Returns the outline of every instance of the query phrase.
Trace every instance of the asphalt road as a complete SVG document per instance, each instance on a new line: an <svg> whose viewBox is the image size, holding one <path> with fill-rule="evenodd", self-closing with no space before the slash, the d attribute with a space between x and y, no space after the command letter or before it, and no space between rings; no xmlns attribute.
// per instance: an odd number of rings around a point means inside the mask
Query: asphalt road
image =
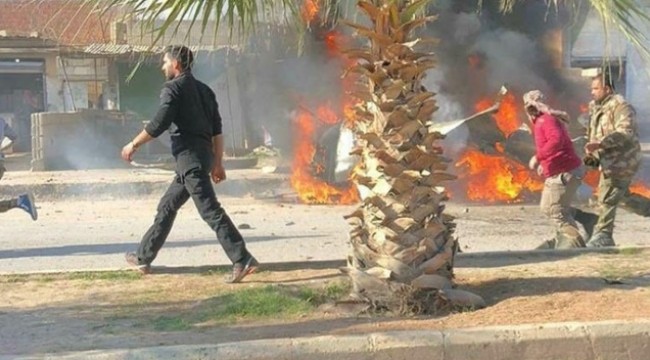
<svg viewBox="0 0 650 360"><path fill-rule="evenodd" d="M88 270L125 268L124 253L135 250L141 237L153 220L158 198L149 197L137 200L131 199L103 201L60 201L39 203L40 219L35 223L22 210L13 210L0 215L0 273L15 273L83 269ZM220 200L236 224L251 228L241 230L252 253L262 262L308 261L344 259L349 251L347 236L348 226L342 216L352 211L352 206L318 206L283 204L276 201L262 201L247 197L226 197ZM552 227L540 213L536 205L515 205L481 206L451 203L448 207L448 212L457 216L457 233L463 252L531 249L543 240L552 236ZM202 266L229 263L210 228L200 218L191 201L180 212L168 240L153 265L158 266ZM647 219L620 210L615 238L620 245L650 245Z"/></svg>

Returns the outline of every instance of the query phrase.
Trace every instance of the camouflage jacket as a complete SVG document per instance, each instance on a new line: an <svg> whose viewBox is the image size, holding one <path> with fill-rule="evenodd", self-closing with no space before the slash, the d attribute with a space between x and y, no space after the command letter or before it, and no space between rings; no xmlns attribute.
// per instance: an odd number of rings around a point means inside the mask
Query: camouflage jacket
<svg viewBox="0 0 650 360"><path fill-rule="evenodd" d="M600 104L596 104L593 100L589 105L590 122L588 136L590 142L600 141L601 147L595 154L600 161L600 168L604 176L621 179L631 179L638 170L641 159L641 155L636 118L636 113L634 109L621 95L616 94L608 97Z"/></svg>

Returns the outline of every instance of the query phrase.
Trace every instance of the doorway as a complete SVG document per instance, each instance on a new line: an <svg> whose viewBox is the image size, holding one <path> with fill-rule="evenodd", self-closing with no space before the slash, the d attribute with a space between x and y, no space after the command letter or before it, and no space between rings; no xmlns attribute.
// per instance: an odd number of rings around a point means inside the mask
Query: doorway
<svg viewBox="0 0 650 360"><path fill-rule="evenodd" d="M13 150L17 152L31 152L31 113L43 111L45 102L44 83L44 64L43 60L0 59L0 115L17 131L18 139L14 142Z"/></svg>

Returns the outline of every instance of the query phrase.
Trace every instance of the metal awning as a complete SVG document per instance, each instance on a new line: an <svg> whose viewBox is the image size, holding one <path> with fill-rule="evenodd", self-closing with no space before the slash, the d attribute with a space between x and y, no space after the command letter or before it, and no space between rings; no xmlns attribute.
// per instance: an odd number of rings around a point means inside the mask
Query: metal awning
<svg viewBox="0 0 650 360"><path fill-rule="evenodd" d="M112 55L116 56L125 55L152 55L161 54L164 50L165 46L156 46L152 47L144 45L111 44L110 44L92 44L86 47L81 51L85 54L94 55ZM234 46L226 45L208 46L203 45L199 46L188 46L194 52L210 52L228 48L235 49L237 48Z"/></svg>

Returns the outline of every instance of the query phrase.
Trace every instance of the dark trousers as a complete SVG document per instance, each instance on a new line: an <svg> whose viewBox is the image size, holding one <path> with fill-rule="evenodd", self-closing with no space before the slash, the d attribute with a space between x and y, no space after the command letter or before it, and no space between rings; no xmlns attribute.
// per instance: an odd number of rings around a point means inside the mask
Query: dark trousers
<svg viewBox="0 0 650 360"><path fill-rule="evenodd" d="M177 175L161 199L157 209L157 214L153 224L143 237L138 250L137 255L141 264L150 264L155 258L162 247L170 232L179 209L191 198L203 220L215 231L218 240L232 263L240 263L248 259L250 255L245 246L243 238L217 199L212 184L208 171L211 161L194 161L190 159L177 159Z"/></svg>

